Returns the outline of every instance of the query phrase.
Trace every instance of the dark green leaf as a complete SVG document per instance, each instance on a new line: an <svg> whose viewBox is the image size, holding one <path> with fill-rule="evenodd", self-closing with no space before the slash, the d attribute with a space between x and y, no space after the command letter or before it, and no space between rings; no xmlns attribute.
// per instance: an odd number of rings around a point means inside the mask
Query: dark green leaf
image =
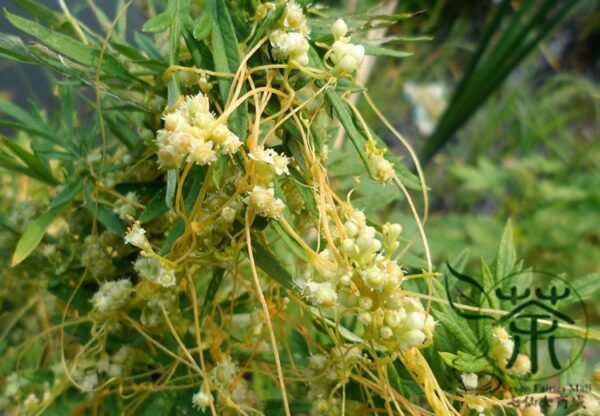
<svg viewBox="0 0 600 416"><path fill-rule="evenodd" d="M212 30L212 17L208 14L204 13L197 21L194 26L193 32L193 36L196 40L201 41L208 37Z"/></svg>
<svg viewBox="0 0 600 416"><path fill-rule="evenodd" d="M0 142L4 145L28 167L47 183L53 185L57 185L58 181L54 177L49 167L35 155L25 150L15 142L9 139L2 137L4 138L0 138Z"/></svg>
<svg viewBox="0 0 600 416"><path fill-rule="evenodd" d="M293 279L289 272L285 269L271 253L256 241L252 241L252 249L256 265L272 278L281 284L284 288L291 289L293 286Z"/></svg>
<svg viewBox="0 0 600 416"><path fill-rule="evenodd" d="M85 206L93 217L104 226L107 230L112 232L119 236L123 236L125 233L124 227L118 216L107 206L94 200L92 196L92 186L87 186L84 199Z"/></svg>
<svg viewBox="0 0 600 416"><path fill-rule="evenodd" d="M227 7L223 0L208 0L207 5L207 11L211 17L213 22L212 29L212 48L215 70L219 72L230 73L235 73L241 65L241 60L238 43L234 27ZM245 140L247 127L247 103L242 103L237 110L233 112L229 118L229 123L232 131L243 141ZM232 84L231 78L219 77L219 90L222 102L226 103Z"/></svg>
<svg viewBox="0 0 600 416"><path fill-rule="evenodd" d="M11 261L11 266L14 266L20 263L30 255L39 244L46 233L47 230L57 217L69 207L70 203L68 202L52 208L44 214L33 221L28 225L18 242Z"/></svg>
<svg viewBox="0 0 600 416"><path fill-rule="evenodd" d="M155 16L146 22L142 27L142 32L155 33L159 33L164 31L171 26L173 19L173 14L171 10L167 10L167 11Z"/></svg>
<svg viewBox="0 0 600 416"><path fill-rule="evenodd" d="M200 319L202 319L208 312L217 293L223 280L225 270L221 268L215 268L211 279L208 286L207 290L201 309Z"/></svg>
<svg viewBox="0 0 600 416"><path fill-rule="evenodd" d="M161 215L165 213L169 210L168 206L165 203L166 190L167 189L163 188L154 195L141 213L138 219L142 224L149 222L157 218Z"/></svg>

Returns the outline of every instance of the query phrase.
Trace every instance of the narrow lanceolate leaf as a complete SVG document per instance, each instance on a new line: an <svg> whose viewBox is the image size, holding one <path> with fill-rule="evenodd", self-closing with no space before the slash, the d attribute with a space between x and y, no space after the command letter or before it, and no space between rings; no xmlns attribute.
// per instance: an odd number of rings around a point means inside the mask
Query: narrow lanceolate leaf
<svg viewBox="0 0 600 416"><path fill-rule="evenodd" d="M9 59L20 61L26 63L31 63L36 62L32 54L19 37L13 35L9 35L4 33L0 33L0 56L5 57Z"/></svg>
<svg viewBox="0 0 600 416"><path fill-rule="evenodd" d="M149 222L157 218L161 215L168 211L169 209L165 202L166 191L167 190L163 188L154 195L141 213L138 219L142 224Z"/></svg>
<svg viewBox="0 0 600 416"><path fill-rule="evenodd" d="M411 52L401 51L385 47L368 44L364 43L362 44L365 49L365 54L373 56L385 56L399 58L404 58L413 55Z"/></svg>
<svg viewBox="0 0 600 416"><path fill-rule="evenodd" d="M89 46L70 37L54 31L36 23L5 11L6 18L17 28L40 40L59 53L94 69L98 65L100 56L100 51L96 48ZM100 67L106 75L113 76L123 79L130 80L134 79L116 59L106 53L104 53Z"/></svg>
<svg viewBox="0 0 600 416"><path fill-rule="evenodd" d="M496 277L498 282L510 274L516 262L516 250L514 245L512 225L510 219L507 222L502 235L498 250L496 262Z"/></svg>
<svg viewBox="0 0 600 416"><path fill-rule="evenodd" d="M35 173L37 178L46 183L52 185L57 185L58 181L54 177L48 165L36 155L27 151L15 142L5 137L0 137L0 143L25 164L31 171Z"/></svg>
<svg viewBox="0 0 600 416"><path fill-rule="evenodd" d="M223 268L216 268L214 271L211 279L202 305L201 310L200 318L202 319L209 311L214 299L223 280L224 275L225 271Z"/></svg>
<svg viewBox="0 0 600 416"><path fill-rule="evenodd" d="M291 289L293 286L293 279L289 272L285 269L271 253L257 242L253 240L252 245L252 249L256 265L272 278L281 284L284 288Z"/></svg>
<svg viewBox="0 0 600 416"><path fill-rule="evenodd" d="M211 17L213 22L212 29L212 48L215 70L219 72L234 73L239 69L241 63L238 42L233 24L228 9L223 0L209 0L207 3L207 11ZM237 110L233 112L229 118L229 124L231 129L242 141L246 138L247 120L247 103L242 103ZM232 82L231 78L219 77L219 91L223 104L227 101L232 86Z"/></svg>
<svg viewBox="0 0 600 416"><path fill-rule="evenodd" d="M201 41L205 39L209 36L212 31L212 19L210 15L204 13L197 21L194 25L193 32L193 36L196 40Z"/></svg>
<svg viewBox="0 0 600 416"><path fill-rule="evenodd" d="M371 174L367 157L365 151L366 138L361 133L357 127L350 109L342 100L336 91L328 88L325 92L325 96L327 101L337 116L341 124L354 146L364 165L366 170ZM320 57L313 47L309 51L310 64L318 68L324 69L322 62ZM322 87L325 83L322 81L316 81L317 86Z"/></svg>
<svg viewBox="0 0 600 416"><path fill-rule="evenodd" d="M174 168L167 171L167 184L165 196L165 204L168 208L172 208L173 200L175 196L177 184L177 172Z"/></svg>
<svg viewBox="0 0 600 416"><path fill-rule="evenodd" d="M159 33L164 31L169 28L172 23L173 17L173 10L168 10L148 20L143 26L142 29L143 32L154 33Z"/></svg>
<svg viewBox="0 0 600 416"><path fill-rule="evenodd" d="M124 226L118 216L107 206L99 202L95 201L92 195L92 187L90 186L85 189L84 202L85 206L92 216L109 231L110 231L119 236L123 236L125 232Z"/></svg>
<svg viewBox="0 0 600 416"><path fill-rule="evenodd" d="M71 203L68 202L52 208L29 224L18 242L11 261L11 266L17 265L27 258L39 244L50 226L54 221Z"/></svg>

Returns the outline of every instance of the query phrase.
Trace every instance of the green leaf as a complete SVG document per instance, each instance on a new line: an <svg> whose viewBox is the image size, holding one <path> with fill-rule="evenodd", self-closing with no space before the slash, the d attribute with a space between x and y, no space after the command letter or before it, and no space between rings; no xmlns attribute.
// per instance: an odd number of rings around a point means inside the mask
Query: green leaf
<svg viewBox="0 0 600 416"><path fill-rule="evenodd" d="M365 49L365 54L373 56L386 56L391 57L402 58L407 57L413 55L413 53L404 51L395 50L390 48L362 43L362 44Z"/></svg>
<svg viewBox="0 0 600 416"><path fill-rule="evenodd" d="M225 271L223 268L215 268L211 279L209 283L205 297L201 309L200 319L202 319L208 312L213 301L223 280L224 275Z"/></svg>
<svg viewBox="0 0 600 416"><path fill-rule="evenodd" d="M306 262L308 261L308 257L306 253L302 247L298 243L292 239L278 222L272 222L270 225L282 239L288 249L297 257L301 259Z"/></svg>
<svg viewBox="0 0 600 416"><path fill-rule="evenodd" d="M325 94L328 101L331 105L339 120L351 141L352 142L366 169L371 174L367 157L365 151L366 138L360 133L355 124L350 110L335 91L331 90L327 90Z"/></svg>
<svg viewBox="0 0 600 416"><path fill-rule="evenodd" d="M49 167L35 155L27 151L15 142L5 137L0 137L0 143L5 146L16 156L42 180L51 185L56 185L59 183L54 177Z"/></svg>
<svg viewBox="0 0 600 416"><path fill-rule="evenodd" d="M484 357L477 357L470 354L459 351L457 355L447 352L439 352L440 355L445 363L449 366L458 370L459 371L467 373L492 373L494 369L493 365Z"/></svg>
<svg viewBox="0 0 600 416"><path fill-rule="evenodd" d="M0 56L6 57L6 58L26 63L34 63L35 59L29 50L18 36L11 35L3 33L0 33Z"/></svg>
<svg viewBox="0 0 600 416"><path fill-rule="evenodd" d="M213 22L212 29L212 48L215 70L219 72L231 73L235 73L241 65L241 60L238 43L235 30L227 7L224 0L208 0L207 5L207 11L211 17ZM243 103L229 116L229 124L232 131L243 141L245 140L247 127L247 103ZM219 76L219 91L223 105L226 102L232 85L232 79ZM242 89L243 94L246 89Z"/></svg>
<svg viewBox="0 0 600 416"><path fill-rule="evenodd" d="M43 129L48 127L39 121L41 120L34 117L28 112L24 110L20 107L14 104L10 101L6 100L0 98L0 112L24 124L29 124Z"/></svg>
<svg viewBox="0 0 600 416"><path fill-rule="evenodd" d="M57 194L51 203L50 206L51 209L56 207L61 206L74 200L78 194L82 191L83 187L83 182L80 176L75 178L63 186L63 187Z"/></svg>
<svg viewBox="0 0 600 416"><path fill-rule="evenodd" d="M201 41L208 37L212 30L212 17L208 14L204 13L197 21L194 25L193 32L193 36L196 40Z"/></svg>
<svg viewBox="0 0 600 416"><path fill-rule="evenodd" d="M289 272L284 268L270 252L257 242L253 240L252 245L252 249L256 265L271 277L278 282L284 287L291 290L293 286L293 279Z"/></svg>
<svg viewBox="0 0 600 416"><path fill-rule="evenodd" d="M159 33L164 31L170 27L172 23L173 19L173 14L172 10L167 10L162 13L155 16L146 22L142 27L142 32L153 33Z"/></svg>
<svg viewBox="0 0 600 416"><path fill-rule="evenodd" d="M170 209L172 207L177 187L177 172L174 168L167 171L167 184L164 201L166 206Z"/></svg>
<svg viewBox="0 0 600 416"><path fill-rule="evenodd" d="M61 205L52 208L44 214L36 219L28 225L18 242L11 261L11 267L17 265L27 258L39 244L46 233L47 230L54 221L70 204L70 201Z"/></svg>
<svg viewBox="0 0 600 416"><path fill-rule="evenodd" d="M168 211L169 209L165 202L166 189L164 187L154 195L141 213L138 219L142 224L149 222L157 218L161 215Z"/></svg>
<svg viewBox="0 0 600 416"><path fill-rule="evenodd" d="M36 23L5 11L6 18L17 28L42 41L53 49L60 53L85 65L95 69L98 64L98 60L100 56L100 51L96 48L86 45L68 36L58 33ZM105 51L100 67L106 75L117 77L128 81L137 79L129 74L117 60Z"/></svg>
<svg viewBox="0 0 600 416"><path fill-rule="evenodd" d="M94 200L92 196L92 186L88 186L85 191L84 200L84 205L95 219L99 222L108 230L121 237L126 233L123 225L119 218L110 208L103 204Z"/></svg>
<svg viewBox="0 0 600 416"><path fill-rule="evenodd" d="M12 0L12 2L18 6L30 15L36 17L36 19L41 21L51 26L56 27L61 26L64 22L64 17L59 13L41 4L42 2L30 0Z"/></svg>
<svg viewBox="0 0 600 416"><path fill-rule="evenodd" d="M496 263L496 281L500 281L510 274L514 267L516 262L516 250L514 245L512 225L510 218L506 224L502 235L498 249Z"/></svg>

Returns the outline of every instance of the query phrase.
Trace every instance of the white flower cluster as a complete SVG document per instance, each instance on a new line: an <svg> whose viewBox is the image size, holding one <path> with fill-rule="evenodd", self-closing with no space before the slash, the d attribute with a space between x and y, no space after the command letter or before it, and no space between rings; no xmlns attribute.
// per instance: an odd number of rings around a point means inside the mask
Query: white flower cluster
<svg viewBox="0 0 600 416"><path fill-rule="evenodd" d="M345 344L333 347L327 355L321 354L317 354L310 356L308 370L309 368L311 379L310 388L308 392L307 398L313 403L310 415L325 415L338 414L337 411L340 407L340 396L336 394L332 394L332 388L340 383L347 383L354 368L360 363L364 363L369 361L368 356L363 356L362 351L360 346L351 344ZM349 414L356 414L350 411Z"/></svg>
<svg viewBox="0 0 600 416"><path fill-rule="evenodd" d="M496 327L492 329L493 337L491 353L498 365L502 369L506 369L509 359L513 356L515 343L504 327ZM518 354L510 370L514 373L520 375L527 374L531 369L531 362L528 356L524 354Z"/></svg>
<svg viewBox="0 0 600 416"><path fill-rule="evenodd" d="M175 274L175 270L162 266L159 260L155 258L141 257L134 263L134 270L143 278L162 287L169 288L175 286L177 282Z"/></svg>
<svg viewBox="0 0 600 416"><path fill-rule="evenodd" d="M244 202L258 214L265 217L272 218L276 218L280 216L285 207L283 201L275 197L273 188L264 188L256 185L244 200Z"/></svg>
<svg viewBox="0 0 600 416"><path fill-rule="evenodd" d="M386 149L378 148L377 149L375 141L369 141L366 146L366 152L368 159L369 168L373 176L376 180L385 184L391 181L395 176L395 171L392 163L387 160L384 156Z"/></svg>
<svg viewBox="0 0 600 416"><path fill-rule="evenodd" d="M102 315L109 314L116 311L126 305L129 301L132 290L132 283L127 279L119 279L121 280L105 282L101 285L99 290L93 295L91 301L93 305L93 310Z"/></svg>
<svg viewBox="0 0 600 416"><path fill-rule="evenodd" d="M206 165L216 161L218 154L232 154L238 151L241 144L239 137L229 130L225 123L219 122L210 110L208 97L201 93L194 96L189 96L175 107L173 111L164 116L164 128L157 132L156 142L159 148L158 156L161 166L165 168L178 168L183 160L200 165Z"/></svg>
<svg viewBox="0 0 600 416"><path fill-rule="evenodd" d="M286 155L279 154L271 148L266 148L259 144L248 156L253 160L257 162L258 175L269 176L269 182L274 172L276 175L289 174L288 164L289 166L289 159Z"/></svg>
<svg viewBox="0 0 600 416"><path fill-rule="evenodd" d="M249 154L250 159L254 160L256 168L255 173L257 184L243 201L254 210L258 214L270 218L276 218L280 216L285 207L283 201L275 197L273 185L273 175L280 175L289 174L289 159L286 155L279 154L272 149L259 145Z"/></svg>
<svg viewBox="0 0 600 416"><path fill-rule="evenodd" d="M215 402L220 406L219 410L226 410L222 413L218 414L232 414L224 408L233 409L233 405L242 407L246 406L249 408L261 408L257 395L249 388L247 381L242 378L238 373L237 364L227 357L214 367L211 372L211 381L216 388L216 398ZM203 411L208 407L213 399L213 395L211 391L207 391L204 384L192 397L192 402L193 406Z"/></svg>
<svg viewBox="0 0 600 416"><path fill-rule="evenodd" d="M126 346L122 346L111 356L105 355L98 361L96 366L98 373L105 374L110 377L117 377L123 375L123 365L127 359L129 352L129 348Z"/></svg>
<svg viewBox="0 0 600 416"><path fill-rule="evenodd" d="M308 52L310 47L308 41L308 36L310 32L302 9L298 4L293 1L289 1L286 6L285 16L281 23L279 28L275 30L271 33L269 38L272 48L274 58L281 61L288 60L296 62L300 65L305 66L309 64Z"/></svg>
<svg viewBox="0 0 600 416"><path fill-rule="evenodd" d="M337 19L332 25L331 30L335 40L332 46L331 60L334 65L333 71L336 75L341 76L355 72L363 61L365 56L365 50L363 46L350 43L351 38L346 36L348 28L345 22L341 19Z"/></svg>
<svg viewBox="0 0 600 416"><path fill-rule="evenodd" d="M352 209L344 215L345 221L341 230L334 229L334 241L345 261L341 262L329 249L322 250L313 262L311 267L295 282L301 293L309 302L321 307L333 307L341 303L358 314L358 318L364 327L366 334L379 343L394 349L404 351L421 345L431 336L434 326L434 320L425 311L421 303L416 299L404 296L400 288L405 275L397 262L384 255L386 251L389 255L399 246L398 239L402 229L401 225L386 223L382 229L382 241L378 237L375 228L367 225L364 213Z"/></svg>
<svg viewBox="0 0 600 416"><path fill-rule="evenodd" d="M99 380L97 372L93 369L83 370L78 368L73 371L71 375L73 379L78 385L80 389L84 392L92 392L97 385Z"/></svg>
<svg viewBox="0 0 600 416"><path fill-rule="evenodd" d="M395 260L390 259L389 255L399 246L398 239L402 230L401 225L388 223L383 226L380 240L374 227L367 225L365 215L360 211L352 209L344 214L340 213L345 219L341 230L334 229L334 238L345 261L340 263L329 249L322 250L312 266L296 283L304 297L315 305L323 307L334 306L341 300L344 305L358 314L358 318L365 329L365 333L380 344L404 351L422 344L431 336L434 326L433 318L427 315L422 305L417 299L405 297L400 288L405 275Z"/></svg>

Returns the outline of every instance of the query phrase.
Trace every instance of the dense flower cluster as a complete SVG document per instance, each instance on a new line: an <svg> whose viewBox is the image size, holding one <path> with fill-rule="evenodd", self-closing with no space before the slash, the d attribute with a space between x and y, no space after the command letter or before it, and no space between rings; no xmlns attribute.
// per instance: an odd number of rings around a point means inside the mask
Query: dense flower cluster
<svg viewBox="0 0 600 416"><path fill-rule="evenodd" d="M241 141L227 126L223 120L217 119L210 109L208 97L201 92L194 96L189 96L175 104L164 116L164 128L157 132L156 143L158 147L158 156L161 166L169 169L178 168L184 160L189 163L194 163L200 165L207 165L217 160L219 154L232 154L238 151Z"/></svg>
<svg viewBox="0 0 600 416"><path fill-rule="evenodd" d="M99 291L94 294L91 300L94 311L101 315L107 315L118 310L128 303L131 293L132 285L130 280L126 279L119 279L121 280L105 282L101 285Z"/></svg>
<svg viewBox="0 0 600 416"><path fill-rule="evenodd" d="M346 24L342 19L338 19L332 24L331 31L335 40L332 46L330 58L334 66L333 71L336 76L343 76L355 72L363 61L365 56L365 51L364 46L350 43L351 37L346 35L348 31L348 28Z"/></svg>
<svg viewBox="0 0 600 416"><path fill-rule="evenodd" d="M279 28L275 30L271 33L269 38L272 48L273 57L278 60L283 61L287 60L295 62L300 65L305 66L309 63L308 53L310 46L308 42L308 37L310 33L302 8L298 4L293 1L289 1L286 5L285 17L280 23Z"/></svg>
<svg viewBox="0 0 600 416"><path fill-rule="evenodd" d="M259 145L253 151L248 154L249 158L255 162L256 184L243 201L249 206L258 214L270 218L277 218L283 211L285 206L282 200L275 197L275 191L273 187L273 177L290 173L288 166L290 160L286 155L279 154L272 149Z"/></svg>
<svg viewBox="0 0 600 416"><path fill-rule="evenodd" d="M334 253L328 248L321 251L313 263L296 282L299 289L306 299L317 306L324 307L342 306L357 315L365 330L365 334L371 339L394 350L404 351L422 345L432 334L434 322L417 299L404 296L400 288L405 274L396 261L388 257L398 246L398 238L401 232L401 225L386 223L383 228L380 240L374 227L367 225L365 215L359 210L352 209L345 213L339 212L340 217L345 218L341 232L332 229L340 253Z"/></svg>

